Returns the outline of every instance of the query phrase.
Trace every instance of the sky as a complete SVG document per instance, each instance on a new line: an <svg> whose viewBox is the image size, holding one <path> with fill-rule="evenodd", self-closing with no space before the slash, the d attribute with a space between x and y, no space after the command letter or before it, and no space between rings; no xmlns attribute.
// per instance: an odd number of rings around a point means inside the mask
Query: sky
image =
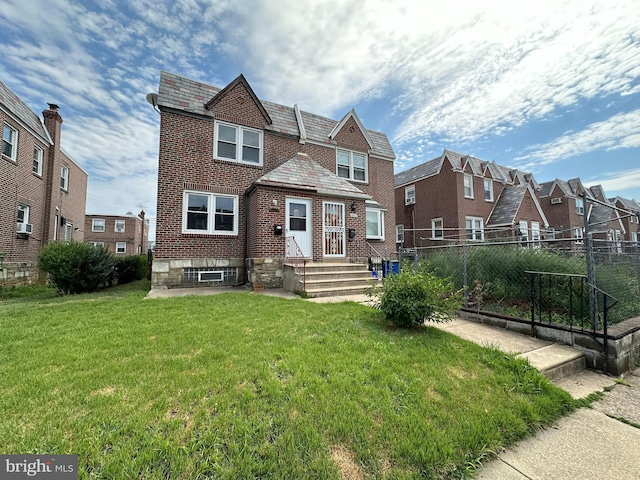
<svg viewBox="0 0 640 480"><path fill-rule="evenodd" d="M579 1L371 0L4 0L0 1L0 78L39 116L49 103L58 103L63 120L62 148L89 173L87 214L123 214L145 210L155 234L159 115L145 99L147 93L157 92L160 72L164 70L222 88L242 72L259 98L340 120L353 107L366 127L386 133L396 153L395 173L436 157L446 148L533 173L538 182L579 177L586 186L601 184L608 197L640 198L640 4L639 0Z"/></svg>

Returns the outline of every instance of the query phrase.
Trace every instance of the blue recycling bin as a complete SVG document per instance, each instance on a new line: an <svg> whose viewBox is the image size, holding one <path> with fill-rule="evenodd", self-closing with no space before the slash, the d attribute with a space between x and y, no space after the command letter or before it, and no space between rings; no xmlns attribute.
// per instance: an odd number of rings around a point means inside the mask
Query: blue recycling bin
<svg viewBox="0 0 640 480"><path fill-rule="evenodd" d="M383 263L382 267L383 273L383 277L387 277L389 275L394 274L398 274L399 272L399 261L385 260Z"/></svg>

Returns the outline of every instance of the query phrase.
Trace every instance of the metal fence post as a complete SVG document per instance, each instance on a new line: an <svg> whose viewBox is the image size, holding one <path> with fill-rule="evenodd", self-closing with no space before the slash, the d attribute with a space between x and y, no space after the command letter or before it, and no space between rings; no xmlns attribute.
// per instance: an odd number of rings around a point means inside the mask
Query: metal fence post
<svg viewBox="0 0 640 480"><path fill-rule="evenodd" d="M464 303L464 307L468 309L468 294L467 271L467 245L464 243L462 247L463 251L463 281Z"/></svg>

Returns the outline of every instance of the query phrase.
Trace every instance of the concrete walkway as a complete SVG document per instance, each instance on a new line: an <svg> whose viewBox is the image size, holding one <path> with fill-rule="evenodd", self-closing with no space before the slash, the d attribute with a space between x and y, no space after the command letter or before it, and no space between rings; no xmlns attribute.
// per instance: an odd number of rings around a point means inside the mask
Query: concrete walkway
<svg viewBox="0 0 640 480"><path fill-rule="evenodd" d="M553 382L577 399L586 397L592 393L604 391L604 399L593 403L593 408L582 408L561 419L554 425L521 442L512 448L498 453L498 458L489 461L480 469L476 478L484 480L577 480L640 479L640 368L619 379L583 369ZM576 355L576 350L502 329L460 319L434 326L477 344L493 347L526 357L532 365L542 371L549 371ZM245 287L151 290L146 298L158 298L189 295L206 295L231 291L246 291L251 294ZM307 301L319 303L350 301L368 304L370 299L364 295L312 298ZM295 294L277 289L259 293L286 298L301 298Z"/></svg>

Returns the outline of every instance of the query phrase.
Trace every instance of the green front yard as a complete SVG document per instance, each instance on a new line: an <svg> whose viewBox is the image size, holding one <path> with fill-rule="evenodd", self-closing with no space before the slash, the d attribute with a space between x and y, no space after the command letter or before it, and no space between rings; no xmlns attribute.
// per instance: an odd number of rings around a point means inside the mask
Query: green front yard
<svg viewBox="0 0 640 480"><path fill-rule="evenodd" d="M483 458L572 410L573 400L525 364L495 350L482 348L434 328L395 330L374 309L356 304L314 304L301 299L289 300L243 292L204 297L143 300L148 284L139 282L128 288L62 298L47 297L0 299L0 453L78 453L81 478L153 479L230 478L416 478L465 477Z"/></svg>

